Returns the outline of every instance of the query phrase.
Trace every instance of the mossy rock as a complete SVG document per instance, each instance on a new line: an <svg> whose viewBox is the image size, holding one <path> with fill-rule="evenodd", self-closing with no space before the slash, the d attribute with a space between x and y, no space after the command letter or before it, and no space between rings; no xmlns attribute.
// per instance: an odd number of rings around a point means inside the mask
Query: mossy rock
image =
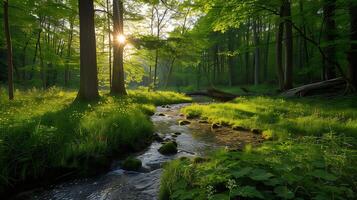
<svg viewBox="0 0 357 200"><path fill-rule="evenodd" d="M212 130L213 129L217 129L222 127L220 124L216 123L215 123L211 125Z"/></svg>
<svg viewBox="0 0 357 200"><path fill-rule="evenodd" d="M264 132L262 130L254 128L255 129L251 129L251 133L252 132L255 134L261 134Z"/></svg>
<svg viewBox="0 0 357 200"><path fill-rule="evenodd" d="M198 122L202 124L207 124L210 123L206 120L199 120Z"/></svg>
<svg viewBox="0 0 357 200"><path fill-rule="evenodd" d="M122 164L122 168L125 170L132 171L138 171L140 168L141 170L142 164L141 160L137 159L138 158L129 157L128 158L124 160Z"/></svg>
<svg viewBox="0 0 357 200"><path fill-rule="evenodd" d="M165 155L169 155L176 154L178 152L177 147L177 143L171 141L171 142L164 143L158 150L161 154Z"/></svg>
<svg viewBox="0 0 357 200"><path fill-rule="evenodd" d="M179 123L180 127L181 126L187 125L192 123L191 122L186 120L180 120Z"/></svg>

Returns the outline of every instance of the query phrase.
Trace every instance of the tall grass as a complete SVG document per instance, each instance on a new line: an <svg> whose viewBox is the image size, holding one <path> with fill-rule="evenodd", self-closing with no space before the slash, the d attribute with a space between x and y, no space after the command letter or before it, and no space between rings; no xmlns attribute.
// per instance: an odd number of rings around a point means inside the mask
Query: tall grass
<svg viewBox="0 0 357 200"><path fill-rule="evenodd" d="M27 180L35 180L45 176L51 176L48 172L55 171L77 170L84 173L88 173L97 168L109 166L111 157L123 155L125 153L136 151L144 147L150 139L153 127L148 115L153 113L156 105L190 101L190 99L180 94L168 92L158 92L130 91L128 97L115 97L103 94L99 102L91 103L74 102L77 92L63 91L57 88L53 88L47 91L34 90L23 92L16 91L16 99L11 101L1 98L0 117L0 192L7 188Z"/></svg>

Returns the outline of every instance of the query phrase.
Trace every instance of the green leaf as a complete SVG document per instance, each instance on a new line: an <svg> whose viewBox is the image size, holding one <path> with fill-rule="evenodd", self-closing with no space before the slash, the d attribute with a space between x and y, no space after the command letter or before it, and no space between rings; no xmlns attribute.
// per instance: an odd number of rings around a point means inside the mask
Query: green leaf
<svg viewBox="0 0 357 200"><path fill-rule="evenodd" d="M249 174L253 168L249 167L246 167L239 170L238 168L238 171L233 171L232 174L235 178L240 178L245 176Z"/></svg>
<svg viewBox="0 0 357 200"><path fill-rule="evenodd" d="M221 194L217 194L213 195L212 199L215 200L229 200L229 195L228 195L224 193L219 193Z"/></svg>
<svg viewBox="0 0 357 200"><path fill-rule="evenodd" d="M258 181L262 181L267 180L273 176L274 176L273 174L266 171L262 169L257 169L253 170L250 176L251 179Z"/></svg>
<svg viewBox="0 0 357 200"><path fill-rule="evenodd" d="M243 186L245 187L240 187L232 191L232 196L238 196L251 198L255 198L264 199L264 197L260 191L258 191L255 187L249 186Z"/></svg>
<svg viewBox="0 0 357 200"><path fill-rule="evenodd" d="M295 196L293 192L289 190L286 186L279 186L275 188L274 191L277 195L278 196L284 199L291 199L295 197L293 196Z"/></svg>
<svg viewBox="0 0 357 200"><path fill-rule="evenodd" d="M337 177L332 174L325 171L326 170L321 170L317 169L319 170L313 170L315 171L308 173L312 176L317 177L315 178L319 178L329 181L333 181L337 180Z"/></svg>

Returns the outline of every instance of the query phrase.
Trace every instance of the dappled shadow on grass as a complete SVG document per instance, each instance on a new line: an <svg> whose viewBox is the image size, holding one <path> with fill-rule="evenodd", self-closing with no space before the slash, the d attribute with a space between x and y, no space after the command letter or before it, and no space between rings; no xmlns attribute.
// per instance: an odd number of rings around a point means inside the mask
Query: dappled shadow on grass
<svg viewBox="0 0 357 200"><path fill-rule="evenodd" d="M183 111L186 115L204 118L216 123L228 124L232 126L241 126L252 129L256 128L270 132L273 136L281 139L289 137L300 136L304 135L321 136L327 133L334 133L341 136L356 137L357 127L357 111L355 103L357 99L356 95L337 99L286 99L270 97L254 97L238 98L229 103L222 103L207 105L194 105L184 108Z"/></svg>

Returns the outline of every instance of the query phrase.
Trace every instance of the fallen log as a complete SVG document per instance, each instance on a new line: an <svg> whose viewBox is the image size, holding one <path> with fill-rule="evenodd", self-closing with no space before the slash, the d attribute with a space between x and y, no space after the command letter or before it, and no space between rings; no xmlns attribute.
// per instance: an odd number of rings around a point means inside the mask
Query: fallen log
<svg viewBox="0 0 357 200"><path fill-rule="evenodd" d="M317 96L334 96L343 95L345 94L348 83L345 79L340 77L340 78L333 79L314 83L305 85L295 88L289 90L282 93L281 92L281 96L286 97L296 97Z"/></svg>
<svg viewBox="0 0 357 200"><path fill-rule="evenodd" d="M229 101L234 99L240 96L235 94L229 93L212 88L211 88L203 91L198 91L194 92L186 93L186 95L191 96L205 96L210 97L217 100L224 101Z"/></svg>

